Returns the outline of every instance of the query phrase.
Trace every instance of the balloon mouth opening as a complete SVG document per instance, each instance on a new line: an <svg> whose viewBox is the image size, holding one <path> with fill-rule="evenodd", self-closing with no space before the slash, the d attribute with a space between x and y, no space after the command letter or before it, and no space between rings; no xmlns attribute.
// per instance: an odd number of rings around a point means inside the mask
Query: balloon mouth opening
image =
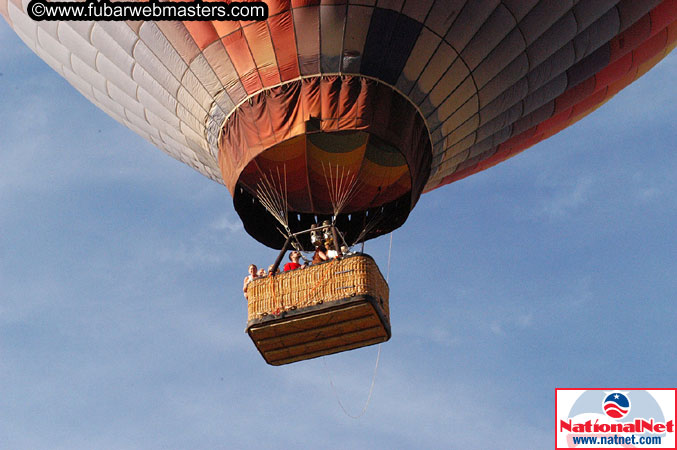
<svg viewBox="0 0 677 450"><path fill-rule="evenodd" d="M234 197L234 207L243 223L246 232L262 244L275 249L281 249L285 244L287 232L293 233L310 229L312 225L328 221L333 222L342 234L345 241L351 245L359 243L388 233L402 226L410 213L411 191L399 198L380 206L358 211L344 212L337 215L301 212L292 210L287 211L287 222L288 230L274 218L258 198L240 186ZM299 235L298 240L305 251L313 248L309 235Z"/></svg>
<svg viewBox="0 0 677 450"><path fill-rule="evenodd" d="M256 94L241 104L224 123L219 139L219 162L223 178L233 197L235 207L247 232L261 243L274 248L283 247L287 234L309 229L310 225L327 220L334 222L350 244L364 241L389 232L401 226L418 200L430 174L432 147L426 122L416 107L400 93L379 81L359 76L341 75L300 79Z"/></svg>
<svg viewBox="0 0 677 450"><path fill-rule="evenodd" d="M234 205L248 233L269 247L281 248L288 233L310 229L310 225L328 220L336 224L348 243L358 243L389 232L401 226L407 218L412 206L412 173L403 153L377 136L361 130L347 130L327 133L318 129L277 144L252 159L242 172L238 180L234 197Z"/></svg>

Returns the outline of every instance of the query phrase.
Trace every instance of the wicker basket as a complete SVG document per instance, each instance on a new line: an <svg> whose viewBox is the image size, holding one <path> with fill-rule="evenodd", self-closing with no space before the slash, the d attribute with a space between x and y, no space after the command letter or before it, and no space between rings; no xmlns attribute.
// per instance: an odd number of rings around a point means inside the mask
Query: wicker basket
<svg viewBox="0 0 677 450"><path fill-rule="evenodd" d="M278 365L338 352L386 341L390 338L389 309L388 305L389 289L374 260L368 255L359 254L284 273L275 276L252 280L248 286L248 322L247 331L264 358L269 364Z"/></svg>

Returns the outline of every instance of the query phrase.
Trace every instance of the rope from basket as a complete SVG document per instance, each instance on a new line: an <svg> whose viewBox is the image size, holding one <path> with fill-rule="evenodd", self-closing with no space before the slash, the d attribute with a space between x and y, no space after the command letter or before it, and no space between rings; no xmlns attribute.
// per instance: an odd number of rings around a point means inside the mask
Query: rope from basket
<svg viewBox="0 0 677 450"><path fill-rule="evenodd" d="M308 300L306 304L311 304L311 301L310 301L313 297L313 295L318 288L325 282L329 280L329 275L333 273L332 270L326 270L325 268L325 273L323 277L318 281L308 295ZM327 265L327 268L329 268L329 265ZM330 263L332 266L334 265Z"/></svg>
<svg viewBox="0 0 677 450"><path fill-rule="evenodd" d="M276 291L275 286L276 288L276 283L275 276L271 276L273 277L270 277L271 285L272 296L274 304L278 304ZM280 306L277 308L281 308L283 306L281 300L279 303Z"/></svg>
<svg viewBox="0 0 677 450"><path fill-rule="evenodd" d="M327 373L331 386L336 398L339 405L345 414L349 417L353 419L358 419L365 414L368 408L370 401L372 397L373 391L375 384L376 376L379 364L381 350L381 346L379 343L375 367L370 388L367 399L364 406L358 415L354 415L350 414L347 410L342 403L340 399L332 378L326 365L326 360L323 356L323 362L325 370Z"/></svg>
<svg viewBox="0 0 677 450"><path fill-rule="evenodd" d="M333 273L332 270L324 270L324 276L316 283L307 296L308 300L304 303L299 303L294 306L298 307L306 306L312 304L312 297L316 290L326 282L328 281L331 274ZM284 298L282 297L278 303L276 287L277 276L268 277L271 289L272 305L278 305L278 312L284 310ZM271 312L274 314L277 314L276 310ZM328 264L325 268L329 268Z"/></svg>
<svg viewBox="0 0 677 450"><path fill-rule="evenodd" d="M281 311L284 306L283 303L283 297L280 302L276 312L271 307L278 304L277 297L276 288L275 290L276 284L276 278L278 277L272 276L267 277L267 278L271 288L271 295L272 299L270 311L271 314L277 314ZM259 313L260 315L264 315L263 313ZM264 313L268 315L268 312Z"/></svg>
<svg viewBox="0 0 677 450"><path fill-rule="evenodd" d="M361 412L357 415L353 415L348 412L340 400L338 393L334 385L332 377L327 368L325 359L323 356L323 361L324 367L327 372L330 384L340 407L347 416L354 419L358 419L365 414L370 402L372 396L380 360L381 346L379 342L377 355L371 384L367 399ZM386 282L388 282L389 278L393 237L391 231L390 236ZM364 252L364 241L362 249Z"/></svg>
<svg viewBox="0 0 677 450"><path fill-rule="evenodd" d="M388 256L388 260L387 271L386 282L390 281L389 280L389 276L391 260L391 253L392 249L393 235L391 231L390 236L389 251Z"/></svg>

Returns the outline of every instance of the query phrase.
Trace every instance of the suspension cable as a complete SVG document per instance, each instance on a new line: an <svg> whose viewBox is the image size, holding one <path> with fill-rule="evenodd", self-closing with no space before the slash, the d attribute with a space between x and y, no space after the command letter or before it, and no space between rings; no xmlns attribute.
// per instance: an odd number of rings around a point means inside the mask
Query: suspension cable
<svg viewBox="0 0 677 450"><path fill-rule="evenodd" d="M281 177L278 165L275 169L277 177L277 181L272 170L267 174L260 172L261 178L256 188L256 196L261 204L285 229L286 233L276 227L281 234L286 237L293 236L294 241L293 246L297 251L305 251L297 236L293 234L289 226L289 212L286 164L283 164L283 175Z"/></svg>
<svg viewBox="0 0 677 450"><path fill-rule="evenodd" d="M387 269L386 282L390 281L389 280L389 276L391 261L392 244L393 240L393 234L391 231L390 236L390 240L388 256L388 262Z"/></svg>

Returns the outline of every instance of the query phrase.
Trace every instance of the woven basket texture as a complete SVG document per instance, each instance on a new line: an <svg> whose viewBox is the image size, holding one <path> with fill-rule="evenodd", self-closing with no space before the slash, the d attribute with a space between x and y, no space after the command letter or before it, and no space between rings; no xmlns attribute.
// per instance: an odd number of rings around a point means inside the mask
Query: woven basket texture
<svg viewBox="0 0 677 450"><path fill-rule="evenodd" d="M270 314L280 314L281 312L330 302L359 295L370 295L377 299L382 299L384 316L389 318L389 288L378 267L372 258L366 255L355 255L304 268L282 273L278 275L256 279L249 283L247 290L248 296L248 320L259 319Z"/></svg>

